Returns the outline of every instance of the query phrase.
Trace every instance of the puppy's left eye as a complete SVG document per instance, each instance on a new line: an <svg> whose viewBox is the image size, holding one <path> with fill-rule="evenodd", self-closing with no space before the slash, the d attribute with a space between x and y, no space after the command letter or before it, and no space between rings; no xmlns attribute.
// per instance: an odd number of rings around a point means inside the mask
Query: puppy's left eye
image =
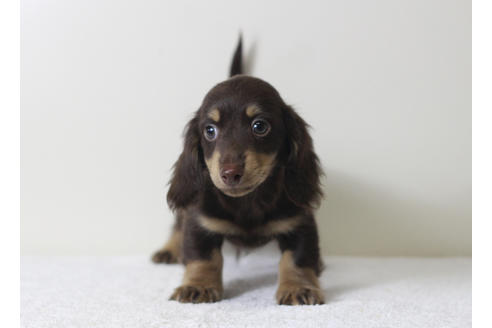
<svg viewBox="0 0 492 328"><path fill-rule="evenodd" d="M255 135L260 136L262 137L267 135L270 131L271 127L269 123L266 121L262 119L257 119L252 122L252 130Z"/></svg>
<svg viewBox="0 0 492 328"><path fill-rule="evenodd" d="M218 130L216 126L212 124L210 124L206 126L204 130L204 134L205 138L209 141L212 141L216 139L218 132Z"/></svg>

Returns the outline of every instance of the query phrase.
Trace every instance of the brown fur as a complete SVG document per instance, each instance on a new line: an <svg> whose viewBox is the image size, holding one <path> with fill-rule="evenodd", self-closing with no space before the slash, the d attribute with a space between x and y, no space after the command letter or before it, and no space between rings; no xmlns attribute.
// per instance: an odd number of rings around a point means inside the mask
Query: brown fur
<svg viewBox="0 0 492 328"><path fill-rule="evenodd" d="M212 119L213 121L218 122L220 121L220 111L217 109L213 109L208 113L208 117Z"/></svg>
<svg viewBox="0 0 492 328"><path fill-rule="evenodd" d="M176 221L170 236L168 240L163 247L153 254L152 259L153 263L166 263L168 264L182 262L183 229L184 221L188 218L190 214L188 210L182 209L176 210Z"/></svg>
<svg viewBox="0 0 492 328"><path fill-rule="evenodd" d="M219 252L225 239L241 247L256 247L276 239L283 254L279 269L279 287L276 300L281 304L319 304L323 302L323 296L317 278L322 269L316 224L312 210L317 207L322 196L320 182L321 170L306 123L290 106L285 103L273 86L262 80L241 74L240 45L234 56L233 69L234 77L218 84L210 90L186 127L183 150L174 167L167 198L169 206L177 215L177 224L169 242L155 256L155 262L175 262L179 258L187 267L182 287L176 289L171 298L183 302L212 302L222 298L222 257Z"/></svg>
<svg viewBox="0 0 492 328"><path fill-rule="evenodd" d="M185 303L195 303L214 302L219 301L222 297L223 290L222 283L222 274L223 258L221 252L217 250L212 253L211 259L207 260L200 260L192 261L186 264L186 269L182 285L176 289L171 297L172 300L176 300Z"/></svg>
<svg viewBox="0 0 492 328"><path fill-rule="evenodd" d="M261 113L261 109L257 106L255 105L251 105L246 108L246 115L249 117L253 117L258 114Z"/></svg>
<svg viewBox="0 0 492 328"><path fill-rule="evenodd" d="M244 153L244 174L243 181L244 187L239 190L228 190L226 184L221 180L220 173L220 160L223 156L220 151L214 151L211 157L204 160L209 171L210 178L216 187L222 189L223 193L231 197L240 197L246 195L253 189L264 181L269 175L275 164L276 157L276 153L272 154L266 154L260 153L250 150L246 150Z"/></svg>
<svg viewBox="0 0 492 328"><path fill-rule="evenodd" d="M182 232L178 230L173 230L173 231L170 237L163 247L159 250L153 255L152 260L155 263L179 263L180 259L182 239Z"/></svg>
<svg viewBox="0 0 492 328"><path fill-rule="evenodd" d="M311 305L324 303L324 297L315 271L310 268L301 268L296 265L291 251L285 251L282 256L279 266L279 286L276 294L277 304L294 305L306 304Z"/></svg>
<svg viewBox="0 0 492 328"><path fill-rule="evenodd" d="M300 224L301 220L299 217L286 218L281 220L272 221L258 227L251 231L244 229L240 226L228 221L204 216L200 216L199 221L201 226L210 231L226 235L260 235L269 237L274 235L287 233L294 230L296 226Z"/></svg>
<svg viewBox="0 0 492 328"><path fill-rule="evenodd" d="M236 76L214 87L205 98L201 108L195 113L195 117L188 123L185 134L185 142L183 152L176 163L168 194L168 202L172 209L184 208L198 201L201 193L207 189L207 180L211 179L209 172L217 176L219 164L229 161L239 161L246 151L251 149L244 149L255 142L251 136L244 135L239 126L219 129L220 140L212 143L204 141L202 130L206 123L209 111L218 109L216 104L222 98L228 97L232 103L227 108L242 108L242 104L253 101L259 103L258 95L269 99L262 101L271 103L270 107L262 107L262 112L271 115L274 126L264 145L259 144L254 152L271 156L276 153L276 166L280 173L277 177L286 195L292 203L304 208L316 208L322 195L319 183L320 170L317 157L313 150L312 140L307 130L308 126L294 110L283 102L274 88L265 82L255 78L244 76ZM224 116L236 115L230 109L220 114L222 124L227 125ZM221 187L221 183L212 177L212 181ZM231 95L237 89L241 89L242 93ZM233 192L225 191L226 195ZM211 144L217 145L211 149ZM242 111L247 118L246 113Z"/></svg>

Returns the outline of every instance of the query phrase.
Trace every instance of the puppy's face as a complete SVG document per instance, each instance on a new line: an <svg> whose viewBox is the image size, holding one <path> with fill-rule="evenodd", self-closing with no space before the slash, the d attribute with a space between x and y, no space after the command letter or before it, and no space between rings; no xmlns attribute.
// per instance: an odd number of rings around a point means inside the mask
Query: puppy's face
<svg viewBox="0 0 492 328"><path fill-rule="evenodd" d="M285 135L285 127L282 118L282 102L275 89L265 82L254 78L243 76L238 76L220 84L213 88L206 97L199 112L199 129L201 133L201 145L205 162L211 179L215 186L225 194L232 197L241 197L251 192L264 182L274 169L276 164L277 156L282 146Z"/></svg>
<svg viewBox="0 0 492 328"><path fill-rule="evenodd" d="M285 104L276 90L268 83L256 78L238 75L215 86L206 96L200 108L186 126L184 149L175 165L167 197L171 209L185 208L197 202L201 193L206 192L204 183L209 176L214 185L224 194L233 197L239 197L247 195L263 184L270 181L277 186L282 186L282 192L289 201L299 207L312 208L317 205L322 194L319 181L321 171L305 121L289 106ZM278 192L279 188L271 188L271 192Z"/></svg>

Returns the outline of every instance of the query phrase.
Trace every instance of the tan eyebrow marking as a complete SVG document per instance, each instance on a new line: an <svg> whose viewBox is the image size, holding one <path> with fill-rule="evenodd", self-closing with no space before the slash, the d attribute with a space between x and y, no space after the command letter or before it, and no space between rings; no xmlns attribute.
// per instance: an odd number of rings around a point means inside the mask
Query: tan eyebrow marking
<svg viewBox="0 0 492 328"><path fill-rule="evenodd" d="M262 111L258 106L254 105L251 105L246 108L246 114L248 117L252 117L262 112Z"/></svg>
<svg viewBox="0 0 492 328"><path fill-rule="evenodd" d="M216 122L219 122L220 120L220 111L216 108L215 108L208 112L207 116L211 119Z"/></svg>

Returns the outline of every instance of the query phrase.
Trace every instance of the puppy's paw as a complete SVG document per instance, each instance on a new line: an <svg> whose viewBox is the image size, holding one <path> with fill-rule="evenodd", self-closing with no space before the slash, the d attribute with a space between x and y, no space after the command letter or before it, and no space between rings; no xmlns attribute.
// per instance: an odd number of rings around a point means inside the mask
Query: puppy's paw
<svg viewBox="0 0 492 328"><path fill-rule="evenodd" d="M170 300L174 300L178 301L182 303L211 303L219 301L222 299L222 291L218 288L198 286L185 285L179 287L175 289L174 293L171 295Z"/></svg>
<svg viewBox="0 0 492 328"><path fill-rule="evenodd" d="M172 252L168 250L163 249L156 252L152 257L152 261L155 263L165 263L167 264L178 263L178 257Z"/></svg>
<svg viewBox="0 0 492 328"><path fill-rule="evenodd" d="M299 286L299 287L294 286L290 286L284 287L280 286L276 294L276 298L279 305L309 305L324 304L324 297L322 291L315 287L311 288Z"/></svg>

